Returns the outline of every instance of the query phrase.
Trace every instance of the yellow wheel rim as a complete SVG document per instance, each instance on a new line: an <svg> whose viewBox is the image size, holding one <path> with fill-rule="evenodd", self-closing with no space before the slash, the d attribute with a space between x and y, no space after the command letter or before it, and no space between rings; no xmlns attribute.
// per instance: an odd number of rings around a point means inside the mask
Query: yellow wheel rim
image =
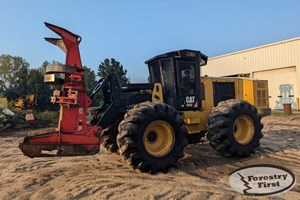
<svg viewBox="0 0 300 200"><path fill-rule="evenodd" d="M246 115L240 115L235 121L233 126L234 130L234 137L237 142L243 145L245 145L252 141L255 132L253 119Z"/></svg>
<svg viewBox="0 0 300 200"><path fill-rule="evenodd" d="M154 121L147 126L144 133L143 137L143 141L145 149L150 155L157 157L162 157L168 154L172 149L174 145L175 141L175 134L173 129L170 124L166 122L161 120L156 120L158 121Z"/></svg>

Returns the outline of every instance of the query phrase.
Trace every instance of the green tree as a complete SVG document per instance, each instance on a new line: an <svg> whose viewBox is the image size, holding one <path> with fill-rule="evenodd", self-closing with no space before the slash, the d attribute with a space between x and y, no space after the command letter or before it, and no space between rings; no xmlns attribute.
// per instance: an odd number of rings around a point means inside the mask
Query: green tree
<svg viewBox="0 0 300 200"><path fill-rule="evenodd" d="M24 94L27 90L27 76L29 67L29 63L24 59L21 57L17 56L13 56L5 54L1 54L3 55L0 55L0 89L1 95L5 96L10 100Z"/></svg>
<svg viewBox="0 0 300 200"><path fill-rule="evenodd" d="M127 72L120 63L113 58L110 59L110 60L106 58L103 62L101 62L98 68L97 76L101 77L99 78L104 78L108 76L109 74L114 73L115 73L120 82L121 86L125 86L130 83L130 78L126 77Z"/></svg>
<svg viewBox="0 0 300 200"><path fill-rule="evenodd" d="M96 76L94 70L92 70L92 69L85 66L83 68L85 71L85 84L86 90L88 95L90 95L96 83Z"/></svg>
<svg viewBox="0 0 300 200"><path fill-rule="evenodd" d="M21 66L19 70L16 74L17 79L16 80L16 89L18 93L20 96L26 94L27 94L28 84L27 85L28 71L28 67L23 65L24 66Z"/></svg>
<svg viewBox="0 0 300 200"><path fill-rule="evenodd" d="M40 68L36 69L30 69L28 75L28 93L33 94L37 94L37 106L39 110L43 111L52 108L52 104L50 102L51 90L49 86L50 85L45 84L44 81L44 74L42 73Z"/></svg>
<svg viewBox="0 0 300 200"><path fill-rule="evenodd" d="M42 64L38 69L44 76L46 69L46 67L51 63L49 61L45 60Z"/></svg>

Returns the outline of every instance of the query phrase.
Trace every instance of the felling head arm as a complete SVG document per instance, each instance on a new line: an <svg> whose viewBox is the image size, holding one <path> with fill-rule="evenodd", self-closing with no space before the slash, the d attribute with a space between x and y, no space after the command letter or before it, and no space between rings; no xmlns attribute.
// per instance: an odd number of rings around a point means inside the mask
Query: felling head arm
<svg viewBox="0 0 300 200"><path fill-rule="evenodd" d="M80 68L82 67L82 65L79 50L79 45L81 41L81 37L65 29L49 23L45 22L46 27L47 27L59 35L62 38L45 38L45 40L59 47L60 49L66 53L66 65L72 66L76 66Z"/></svg>
<svg viewBox="0 0 300 200"><path fill-rule="evenodd" d="M28 133L28 135L20 145L19 147L25 155L29 157L56 156L92 155L93 155L99 152L99 133L101 133L101 127L97 125L90 125L87 121L86 117L87 113L87 109L91 102L90 98L87 96L84 81L84 71L82 67L79 50L79 44L81 40L80 36L76 35L65 29L48 23L44 23L47 27L59 35L62 38L44 38L49 42L61 48L66 54L66 64L64 65L57 63L46 66L45 77L45 82L50 83L56 83L56 74L64 74L63 78L60 79L58 83L62 85L61 90L55 90L51 99L51 102L60 104L60 113L58 123L58 127L56 128L38 130ZM56 154L45 152L43 151L53 151L56 150Z"/></svg>

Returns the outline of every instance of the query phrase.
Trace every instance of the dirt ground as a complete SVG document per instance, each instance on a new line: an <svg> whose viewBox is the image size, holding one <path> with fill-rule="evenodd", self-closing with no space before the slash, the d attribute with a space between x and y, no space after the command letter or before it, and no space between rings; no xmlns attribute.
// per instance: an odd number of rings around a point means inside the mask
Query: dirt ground
<svg viewBox="0 0 300 200"><path fill-rule="evenodd" d="M264 127L263 131L264 137L261 141L261 145L256 154L249 158L241 159L225 158L217 154L207 143L188 146L185 151L185 156L179 163L178 168L172 169L166 174L160 173L156 175L143 174L132 170L117 154L110 154L102 148L100 155L81 157L41 158L30 159L24 156L18 148L19 143L25 135L25 132L7 133L0 135L0 199L244 199L245 197L234 191L228 183L229 173L238 168L253 164L273 164L283 166L289 169L295 174L298 181L293 189L283 194L271 197L274 199L300 199L300 115L284 116L269 116L263 119Z"/></svg>

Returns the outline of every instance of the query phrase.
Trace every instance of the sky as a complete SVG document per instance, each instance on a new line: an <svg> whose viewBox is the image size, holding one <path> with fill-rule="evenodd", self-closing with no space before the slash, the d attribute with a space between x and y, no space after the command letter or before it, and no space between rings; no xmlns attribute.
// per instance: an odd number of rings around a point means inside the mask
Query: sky
<svg viewBox="0 0 300 200"><path fill-rule="evenodd" d="M0 0L0 54L8 54L22 57L29 63L32 68L41 66L43 60L65 62L65 55L58 48L44 41L43 37L56 37L55 33L45 27L43 22L48 22L64 28L82 37L80 47L82 63L96 71L100 63L106 58L114 58L124 66L132 82L147 82L148 68L143 62L159 54L181 49L190 49L199 50L210 57L216 56L283 40L300 37L300 0L253 0L249 1L233 0L155 0L148 1L134 0L85 0L53 0L49 1L35 0Z"/></svg>

